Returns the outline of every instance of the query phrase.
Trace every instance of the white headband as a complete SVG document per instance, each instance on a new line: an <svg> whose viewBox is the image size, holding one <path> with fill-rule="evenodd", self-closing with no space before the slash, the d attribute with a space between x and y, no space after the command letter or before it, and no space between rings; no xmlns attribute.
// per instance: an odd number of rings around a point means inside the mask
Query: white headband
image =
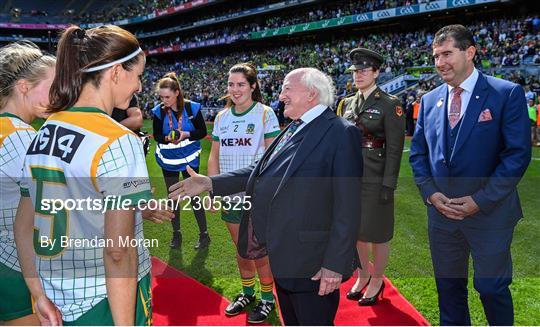
<svg viewBox="0 0 540 327"><path fill-rule="evenodd" d="M81 72L93 72L102 70L113 66L117 64L120 64L129 60L133 58L139 54L142 50L140 47L137 50L127 56L124 57L109 63L97 66L84 69L81 70Z"/></svg>

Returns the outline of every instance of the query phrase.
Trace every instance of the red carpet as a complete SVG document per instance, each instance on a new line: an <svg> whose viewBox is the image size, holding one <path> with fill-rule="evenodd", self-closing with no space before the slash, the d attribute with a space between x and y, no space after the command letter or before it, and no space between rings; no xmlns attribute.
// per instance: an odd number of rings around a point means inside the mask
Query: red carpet
<svg viewBox="0 0 540 327"><path fill-rule="evenodd" d="M154 257L152 259L152 285L153 291L152 295L153 307L153 324L157 326L176 325L247 325L247 316L245 313L234 317L226 317L223 311L230 302L212 289L202 284L162 261Z"/></svg>
<svg viewBox="0 0 540 327"><path fill-rule="evenodd" d="M229 301L218 293L153 256L152 280L153 294L153 323L158 326L171 325L247 325L247 319L246 314L242 314L235 317L227 317L223 312ZM335 323L337 325L430 325L418 312L397 290L387 279L384 294L384 299L371 307L359 307L355 301L350 301L345 298L346 291L354 284L354 277L341 286L341 299Z"/></svg>

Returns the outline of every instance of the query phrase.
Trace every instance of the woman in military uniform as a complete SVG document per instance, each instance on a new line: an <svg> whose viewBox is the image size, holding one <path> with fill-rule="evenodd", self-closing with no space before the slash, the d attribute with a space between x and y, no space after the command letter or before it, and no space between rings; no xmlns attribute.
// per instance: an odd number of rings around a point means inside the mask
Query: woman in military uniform
<svg viewBox="0 0 540 327"><path fill-rule="evenodd" d="M349 54L352 64L351 68L355 84L358 89L357 93L342 100L338 107L338 113L361 129L363 136L362 146L363 150L364 173L361 200L361 221L357 245L358 254L361 265L356 283L347 294L347 298L358 301L359 305L373 305L384 290L383 274L388 261L389 253L389 241L393 238L394 222L394 192L397 182L404 143L405 120L399 99L382 91L376 84L376 80L379 75L379 70L384 59L379 53L363 48L356 48ZM373 255L373 275L368 271L370 255Z"/></svg>

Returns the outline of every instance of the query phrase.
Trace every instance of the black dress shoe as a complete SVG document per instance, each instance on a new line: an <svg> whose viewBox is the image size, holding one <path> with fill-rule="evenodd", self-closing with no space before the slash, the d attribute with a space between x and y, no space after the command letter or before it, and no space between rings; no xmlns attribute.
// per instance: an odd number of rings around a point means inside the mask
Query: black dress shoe
<svg viewBox="0 0 540 327"><path fill-rule="evenodd" d="M369 306L374 305L377 301L379 297L380 294L382 298L385 285L384 281L383 281L377 293L372 297L367 298L365 295L358 301L358 304L361 306Z"/></svg>
<svg viewBox="0 0 540 327"><path fill-rule="evenodd" d="M170 243L170 248L175 249L179 248L182 242L182 236L180 232L174 232L173 235L173 237Z"/></svg>
<svg viewBox="0 0 540 327"><path fill-rule="evenodd" d="M346 294L346 298L350 300L359 300L363 295L362 291L355 291L349 290Z"/></svg>
<svg viewBox="0 0 540 327"><path fill-rule="evenodd" d="M358 291L352 291L352 288L347 292L346 297L348 299L357 301L362 298L363 294L362 291L368 286L371 279L371 276L370 276L366 284Z"/></svg>

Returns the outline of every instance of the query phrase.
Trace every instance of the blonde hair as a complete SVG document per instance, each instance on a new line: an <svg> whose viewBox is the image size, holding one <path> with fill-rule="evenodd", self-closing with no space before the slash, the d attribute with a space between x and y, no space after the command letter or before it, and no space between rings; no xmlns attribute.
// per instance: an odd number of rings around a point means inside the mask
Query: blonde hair
<svg viewBox="0 0 540 327"><path fill-rule="evenodd" d="M27 41L20 41L12 43L0 48L0 108L4 107L9 99L12 95L15 86L19 80L26 80L32 85L36 84L43 79L47 69L55 66L55 58L50 55L45 55L34 43Z"/></svg>

